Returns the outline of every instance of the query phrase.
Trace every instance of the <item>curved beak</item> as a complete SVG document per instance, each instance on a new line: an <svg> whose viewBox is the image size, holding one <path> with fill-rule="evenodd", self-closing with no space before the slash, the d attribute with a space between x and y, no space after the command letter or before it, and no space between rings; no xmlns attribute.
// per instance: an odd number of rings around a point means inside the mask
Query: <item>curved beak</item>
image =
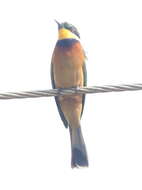
<svg viewBox="0 0 142 190"><path fill-rule="evenodd" d="M61 24L56 20L54 20L57 24L58 25L58 29L62 28L61 27Z"/></svg>

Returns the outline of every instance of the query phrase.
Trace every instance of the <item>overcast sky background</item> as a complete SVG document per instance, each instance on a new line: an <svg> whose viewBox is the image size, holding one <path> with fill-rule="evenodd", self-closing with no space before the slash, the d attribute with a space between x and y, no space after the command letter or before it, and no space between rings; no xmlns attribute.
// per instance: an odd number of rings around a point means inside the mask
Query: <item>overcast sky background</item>
<svg viewBox="0 0 142 190"><path fill-rule="evenodd" d="M69 132L64 128L57 111L54 98L46 98L11 100L0 100L0 190L12 189L16 190L63 189L79 189L83 190L90 189L102 190L107 189L111 190L142 189L142 91L136 92L130 92L110 93L87 95L85 108L82 120L82 128L88 152L90 165L88 169L72 170L70 167L70 145ZM57 39L57 27L54 18L60 22L67 21L75 25L78 29L81 35L81 40L88 57L87 65L88 75L88 86L95 85L115 84L124 83L142 83L142 2L139 0L121 0L117 1L111 0L106 1L102 0L67 1L63 0L58 1L34 0L14 1L6 0L0 0L0 92L7 91L34 90L42 90L51 88L50 77L50 65L52 53Z"/></svg>

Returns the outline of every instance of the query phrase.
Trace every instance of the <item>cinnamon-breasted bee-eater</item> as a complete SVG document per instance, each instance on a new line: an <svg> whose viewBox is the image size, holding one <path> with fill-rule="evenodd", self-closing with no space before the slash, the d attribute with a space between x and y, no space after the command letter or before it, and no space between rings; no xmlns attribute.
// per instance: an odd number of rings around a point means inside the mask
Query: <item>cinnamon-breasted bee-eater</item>
<svg viewBox="0 0 142 190"><path fill-rule="evenodd" d="M72 25L66 22L60 24L56 21L58 25L58 40L55 47L52 58L51 67L51 76L52 84L53 88L62 88L79 87L86 86L87 81L85 61L86 57L82 46L80 42L80 37L79 33L76 28ZM71 163L72 168L77 167L83 167L88 166L88 162L87 153L84 141L81 130L80 120L83 112L85 100L85 95L76 94L74 95L67 95L55 97L55 99L60 116L66 128L69 126L70 135L71 143L72 156Z"/></svg>

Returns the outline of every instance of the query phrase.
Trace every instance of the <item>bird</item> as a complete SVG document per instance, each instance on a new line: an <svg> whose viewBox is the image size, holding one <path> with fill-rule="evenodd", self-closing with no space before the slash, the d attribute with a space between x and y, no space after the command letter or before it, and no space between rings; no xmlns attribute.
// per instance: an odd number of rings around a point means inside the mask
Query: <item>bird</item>
<svg viewBox="0 0 142 190"><path fill-rule="evenodd" d="M51 80L53 89L56 88L76 88L88 85L87 84L86 58L85 52L81 44L80 39L80 35L76 27L69 23L65 22L60 23L55 20L57 24L58 28L58 39L55 46L52 56L51 63ZM73 95L66 95L55 97L55 99L59 113L65 127L69 129L71 145L71 167L73 168L88 167L88 159L86 147L82 132L80 119L81 119L83 113L85 100L85 94L75 94Z"/></svg>

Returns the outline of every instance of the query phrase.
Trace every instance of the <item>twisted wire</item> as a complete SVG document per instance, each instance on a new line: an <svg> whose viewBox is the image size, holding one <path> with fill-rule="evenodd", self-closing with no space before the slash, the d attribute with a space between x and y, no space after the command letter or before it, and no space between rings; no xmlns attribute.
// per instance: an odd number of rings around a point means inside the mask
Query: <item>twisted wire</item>
<svg viewBox="0 0 142 190"><path fill-rule="evenodd" d="M13 99L30 98L44 97L59 96L67 95L78 94L100 93L109 92L116 92L127 91L131 91L142 90L142 83L137 83L135 84L127 84L113 85L95 86L90 87L86 87L78 88L80 87L74 88L59 89L41 90L28 91L14 92L6 92L0 93L0 99Z"/></svg>

